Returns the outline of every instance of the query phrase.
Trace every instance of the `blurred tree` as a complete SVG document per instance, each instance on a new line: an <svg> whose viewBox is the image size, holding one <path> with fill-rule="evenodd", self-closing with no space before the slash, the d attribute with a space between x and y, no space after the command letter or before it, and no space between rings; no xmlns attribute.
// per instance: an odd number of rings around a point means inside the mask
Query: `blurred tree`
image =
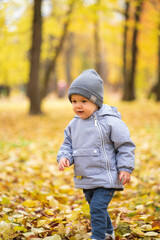
<svg viewBox="0 0 160 240"><path fill-rule="evenodd" d="M138 0L136 1L136 5L134 17L134 26L132 36L131 45L129 48L128 38L127 40L128 27L127 27L129 16L129 11L130 3L128 0L124 3L126 4L125 18L126 24L124 28L124 35L123 54L123 73L124 83L123 96L123 100L125 100L130 101L135 99L135 84L136 68L137 62L138 46L137 44L139 29L138 27L140 23L140 16L142 12L143 0ZM127 59L127 51L129 51L130 56Z"/></svg>
<svg viewBox="0 0 160 240"><path fill-rule="evenodd" d="M42 0L35 0L34 5L34 10L33 31L33 36L31 54L30 78L29 80L27 92L30 100L30 114L40 114L41 112L41 103L42 99L46 96L48 88L48 84L50 79L51 74L54 72L56 64L57 59L63 47L66 36L68 32L68 28L70 21L70 16L73 8L74 0L70 1L69 9L66 15L66 19L63 26L63 30L59 39L56 46L53 48L51 47L52 52L54 49L54 55L51 59L47 59L47 61L45 61L44 78L45 79L40 79L39 74L40 76L40 59L42 32L42 23L41 8Z"/></svg>
<svg viewBox="0 0 160 240"><path fill-rule="evenodd" d="M47 65L46 68L44 78L44 84L42 88L42 96L40 97L44 98L45 97L47 93L48 83L50 79L51 73L54 72L56 64L57 59L62 50L64 43L66 37L68 32L68 28L70 23L71 14L73 10L74 3L75 1L73 0L71 2L70 0L69 8L66 15L66 19L63 26L63 30L61 34L60 38L56 47L55 48L55 53L53 57L49 60Z"/></svg>
<svg viewBox="0 0 160 240"><path fill-rule="evenodd" d="M41 8L42 0L34 0L34 8L33 27L32 47L31 50L30 69L30 73L27 92L30 100L30 114L40 114L41 112L41 107L39 83L39 76L40 56L41 49L42 33L42 23Z"/></svg>
<svg viewBox="0 0 160 240"><path fill-rule="evenodd" d="M160 101L160 2L156 0L153 0L153 5L154 3L155 8L157 8L159 12L158 19L158 43L157 47L158 45L157 54L158 52L157 57L158 61L157 62L157 80L155 84L153 86L149 94L149 98L152 94L155 94L157 102L158 101Z"/></svg>
<svg viewBox="0 0 160 240"><path fill-rule="evenodd" d="M129 13L130 2L128 1L126 1L125 4L125 14L124 12L125 20L124 30L123 45L123 77L124 83L126 87L127 88L128 79L127 72L127 39L128 29ZM127 90L129 89L125 89Z"/></svg>
<svg viewBox="0 0 160 240"><path fill-rule="evenodd" d="M70 32L68 37L67 40L67 46L66 46L64 54L65 56L64 55L65 60L65 64L66 76L67 84L70 85L72 80L71 72L72 62L73 54L74 50L74 46L73 42L74 34L73 32Z"/></svg>

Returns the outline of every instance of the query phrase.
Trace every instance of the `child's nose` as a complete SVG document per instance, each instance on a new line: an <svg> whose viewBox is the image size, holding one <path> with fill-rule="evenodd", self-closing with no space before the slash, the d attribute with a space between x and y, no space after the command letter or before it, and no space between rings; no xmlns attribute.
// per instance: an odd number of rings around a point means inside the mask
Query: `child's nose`
<svg viewBox="0 0 160 240"><path fill-rule="evenodd" d="M82 104L81 106L81 103L77 103L76 106L77 108L81 108Z"/></svg>

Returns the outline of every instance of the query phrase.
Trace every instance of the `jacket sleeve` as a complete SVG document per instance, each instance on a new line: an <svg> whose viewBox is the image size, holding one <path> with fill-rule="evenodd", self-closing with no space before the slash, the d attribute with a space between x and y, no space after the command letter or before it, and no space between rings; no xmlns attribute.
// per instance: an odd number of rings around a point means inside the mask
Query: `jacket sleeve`
<svg viewBox="0 0 160 240"><path fill-rule="evenodd" d="M117 118L113 118L111 124L111 141L113 142L116 153L116 158L117 170L120 171L126 171L130 173L134 170L134 166L135 156L134 152L135 148L135 145L130 138L130 134L128 129L125 123L121 120Z"/></svg>
<svg viewBox="0 0 160 240"><path fill-rule="evenodd" d="M57 159L58 164L60 160L60 159L65 157L66 158L70 161L70 165L74 164L73 163L72 150L72 143L70 129L71 128L67 127L64 132L64 141L60 148L59 152L58 150Z"/></svg>

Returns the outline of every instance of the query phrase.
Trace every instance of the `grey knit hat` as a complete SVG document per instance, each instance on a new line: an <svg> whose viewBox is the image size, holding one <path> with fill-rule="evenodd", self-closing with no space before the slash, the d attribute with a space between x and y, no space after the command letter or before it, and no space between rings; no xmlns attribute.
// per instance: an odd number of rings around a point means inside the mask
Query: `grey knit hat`
<svg viewBox="0 0 160 240"><path fill-rule="evenodd" d="M83 96L100 107L102 106L103 102L103 81L99 75L95 70L91 69L88 70L84 71L72 82L72 83L69 89L68 96L68 97L71 102L71 95L75 94Z"/></svg>

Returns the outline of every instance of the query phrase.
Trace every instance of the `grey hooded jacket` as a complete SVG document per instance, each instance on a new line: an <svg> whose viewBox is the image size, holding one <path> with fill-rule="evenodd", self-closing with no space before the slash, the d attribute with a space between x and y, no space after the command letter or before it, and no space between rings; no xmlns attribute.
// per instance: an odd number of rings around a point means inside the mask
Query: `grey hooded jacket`
<svg viewBox="0 0 160 240"><path fill-rule="evenodd" d="M130 137L129 131L126 125L121 119L121 117L116 108L107 105L103 105L100 109L92 114L89 118L84 120L80 118L76 115L66 128L64 133L65 137L64 141L58 153L57 158L58 163L61 158L65 157L70 160L70 165L74 164L74 180L76 188L87 189L98 188L96 187L112 188L120 190L124 189L122 185L118 178L118 172L123 170L131 173L134 168L134 152L135 146Z"/></svg>

